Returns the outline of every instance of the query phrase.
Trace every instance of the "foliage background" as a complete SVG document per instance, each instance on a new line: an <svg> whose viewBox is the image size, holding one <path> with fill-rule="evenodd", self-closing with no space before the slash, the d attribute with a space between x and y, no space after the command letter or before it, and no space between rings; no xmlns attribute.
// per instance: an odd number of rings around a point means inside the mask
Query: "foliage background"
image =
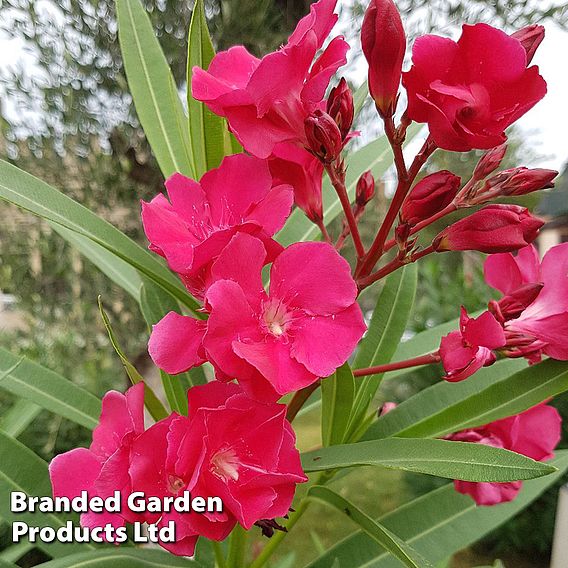
<svg viewBox="0 0 568 568"><path fill-rule="evenodd" d="M14 38L29 54L30 65L11 66L0 72L0 156L54 185L105 218L139 242L145 244L139 217L139 199L148 199L160 191L163 181L133 109L118 45L113 0L0 0L0 34ZM25 354L101 396L109 388L125 389L128 380L110 345L99 316L95 298L101 294L122 346L141 371L150 366L146 352L147 330L136 303L61 239L45 223L0 202L0 291L16 298L17 327L2 331L2 345L15 353ZM213 0L205 2L210 26L217 50L241 43L259 56L279 46L309 6L307 0ZM473 311L486 303L489 293L482 280L482 258L477 254L447 255L421 263L417 301L408 335L453 318L461 302ZM435 29L442 32L457 21L487 21L511 30L531 22L552 20L563 26L568 23L568 7L531 1L435 0L398 0L410 37ZM523 553L533 555L534 562L545 561L549 550L555 498L552 490L518 518L479 546L492 557ZM148 0L144 1L179 88L184 88L188 28L192 4L175 0ZM378 477L370 470L362 470L347 489L349 496L371 512L385 512L429 488L425 478L392 472ZM87 431L42 411L20 439L46 459L88 441ZM300 553L338 539L341 523L326 511L326 522L315 523L319 511L316 507L306 521L317 528L301 532ZM437 368L414 373L408 380L382 390L384 399L401 400L440 378ZM346 34L355 49L355 62L360 56L356 34L366 3L358 0L342 5ZM429 168L448 168L465 177L477 157L472 155L439 154ZM508 159L513 166L535 157L531 141L514 135ZM389 199L383 185L362 228L368 239ZM317 443L317 425L301 420L304 447ZM359 127L368 131L372 115L370 109L363 113ZM11 396L0 394L0 414L13 404ZM364 306L373 307L377 291L364 297ZM533 531L535 514L547 530ZM557 403L563 411L568 404L562 397Z"/></svg>

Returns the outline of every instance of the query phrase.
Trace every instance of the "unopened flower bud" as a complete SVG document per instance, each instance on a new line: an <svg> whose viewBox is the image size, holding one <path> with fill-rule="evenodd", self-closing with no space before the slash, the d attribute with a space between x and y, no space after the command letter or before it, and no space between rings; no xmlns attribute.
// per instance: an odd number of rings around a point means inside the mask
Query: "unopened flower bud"
<svg viewBox="0 0 568 568"><path fill-rule="evenodd" d="M393 402L385 402L379 409L378 413L379 417L384 415L393 410L398 406L398 404Z"/></svg>
<svg viewBox="0 0 568 568"><path fill-rule="evenodd" d="M306 137L309 147L308 149L324 163L329 164L335 161L339 156L343 147L343 141L341 133L338 126L332 117L328 114L320 110L316 110L309 116L305 120L304 124Z"/></svg>
<svg viewBox="0 0 568 568"><path fill-rule="evenodd" d="M403 221L413 226L422 221L436 214L450 204L456 195L461 185L461 178L446 170L443 170L427 176L417 183L411 191L402 206L401 217Z"/></svg>
<svg viewBox="0 0 568 568"><path fill-rule="evenodd" d="M543 40L545 35L545 28L541 25L534 24L525 27L512 34L512 37L520 41L525 49L527 56L527 65L530 64L537 49Z"/></svg>
<svg viewBox="0 0 568 568"><path fill-rule="evenodd" d="M486 152L479 161L474 171L473 176L476 180L482 180L495 171L500 165L504 157L507 150L507 146L505 143Z"/></svg>
<svg viewBox="0 0 568 568"><path fill-rule="evenodd" d="M395 110L402 70L402 66L406 48L406 39L400 15L392 0L371 0L362 24L361 37L363 51L369 65L368 85L370 93L376 104L377 108L383 117L392 116Z"/></svg>
<svg viewBox="0 0 568 568"><path fill-rule="evenodd" d="M474 250L487 253L511 252L526 246L534 241L538 235L540 228L544 225L544 221L532 215L526 208L515 205L497 205L490 205L455 223L443 231L434 239L432 246L436 252Z"/></svg>
<svg viewBox="0 0 568 568"><path fill-rule="evenodd" d="M502 195L524 195L528 193L542 189L554 188L553 180L557 177L558 172L554 170L543 169L539 168L533 169L529 169L525 167L514 168L516 169L507 170L500 173L507 177L500 185Z"/></svg>
<svg viewBox="0 0 568 568"><path fill-rule="evenodd" d="M498 303L500 313L506 322L507 321L519 317L524 310L537 298L544 285L545 284L539 282L524 285L503 297Z"/></svg>
<svg viewBox="0 0 568 568"><path fill-rule="evenodd" d="M327 112L335 121L341 133L343 141L349 134L354 118L354 108L353 95L344 78L342 78L337 86L331 90L327 103Z"/></svg>
<svg viewBox="0 0 568 568"><path fill-rule="evenodd" d="M356 190L356 204L361 207L366 206L370 202L373 197L375 193L375 179L370 171L367 171L362 174L357 183Z"/></svg>

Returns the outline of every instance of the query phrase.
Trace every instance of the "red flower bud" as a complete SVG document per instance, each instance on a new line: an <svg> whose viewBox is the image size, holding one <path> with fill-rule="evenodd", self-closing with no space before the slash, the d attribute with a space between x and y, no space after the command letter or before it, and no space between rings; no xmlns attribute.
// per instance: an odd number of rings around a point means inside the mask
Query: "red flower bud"
<svg viewBox="0 0 568 568"><path fill-rule="evenodd" d="M371 0L362 24L361 37L363 51L369 65L369 72L368 81L370 94L375 101L378 110L384 116L392 116L395 110L402 70L402 66L406 47L406 39L400 15L392 0Z"/></svg>
<svg viewBox="0 0 568 568"><path fill-rule="evenodd" d="M507 146L505 143L486 152L479 161L474 171L473 177L477 180L482 180L495 171L500 165L504 157L507 150Z"/></svg>
<svg viewBox="0 0 568 568"><path fill-rule="evenodd" d="M334 162L339 156L343 147L343 141L341 133L337 124L330 115L320 110L316 110L309 116L305 119L304 124L306 137L309 145L308 149L324 163L328 164Z"/></svg>
<svg viewBox="0 0 568 568"><path fill-rule="evenodd" d="M538 282L524 285L505 296L497 302L493 301L489 304L489 310L496 315L497 319L501 319L505 321L518 318L521 314L539 295L544 285L543 283Z"/></svg>
<svg viewBox="0 0 568 568"><path fill-rule="evenodd" d="M375 179L370 171L367 171L362 174L357 183L356 190L356 204L361 207L363 207L370 202L373 197L375 193Z"/></svg>
<svg viewBox="0 0 568 568"><path fill-rule="evenodd" d="M353 123L354 117L354 108L353 95L344 78L342 78L337 86L331 90L327 103L327 112L335 121L341 133L343 140L347 137Z"/></svg>
<svg viewBox="0 0 568 568"><path fill-rule="evenodd" d="M530 64L537 49L543 40L545 35L545 28L540 25L534 24L523 28L512 34L512 37L519 40L525 49L527 56L527 65Z"/></svg>
<svg viewBox="0 0 568 568"><path fill-rule="evenodd" d="M401 216L403 221L413 226L439 212L452 202L460 187L462 179L446 169L427 176L417 183L411 191L405 201L402 207Z"/></svg>
<svg viewBox="0 0 568 568"><path fill-rule="evenodd" d="M544 221L532 215L526 208L515 205L497 205L490 205L455 223L443 231L434 239L432 246L437 252L467 250L475 250L488 253L510 252L525 247L536 239L540 228L544 225Z"/></svg>
<svg viewBox="0 0 568 568"><path fill-rule="evenodd" d="M525 167L519 167L503 171L488 179L483 186L474 197L470 200L472 204L477 204L485 202L493 198L501 196L518 196L542 189L546 189L554 187L553 179L559 174L554 170L542 169L538 168L534 169L529 169Z"/></svg>

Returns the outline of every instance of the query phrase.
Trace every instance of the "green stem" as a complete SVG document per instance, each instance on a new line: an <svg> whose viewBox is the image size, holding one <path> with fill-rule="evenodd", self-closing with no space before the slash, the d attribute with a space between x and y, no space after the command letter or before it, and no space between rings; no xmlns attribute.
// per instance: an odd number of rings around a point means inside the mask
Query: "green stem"
<svg viewBox="0 0 568 568"><path fill-rule="evenodd" d="M266 545L257 557L248 568L260 568L264 566L281 542L286 536L288 532L277 531L270 539ZM309 500L303 498L295 512L291 513L286 526L287 531L289 532L305 512L309 505Z"/></svg>
<svg viewBox="0 0 568 568"><path fill-rule="evenodd" d="M227 568L227 564L224 556L222 548L219 542L214 541L210 541L214 552L216 564L217 568Z"/></svg>
<svg viewBox="0 0 568 568"><path fill-rule="evenodd" d="M226 564L227 568L244 568L245 564L246 548L246 544L248 533L238 523L233 530L230 537L228 555Z"/></svg>

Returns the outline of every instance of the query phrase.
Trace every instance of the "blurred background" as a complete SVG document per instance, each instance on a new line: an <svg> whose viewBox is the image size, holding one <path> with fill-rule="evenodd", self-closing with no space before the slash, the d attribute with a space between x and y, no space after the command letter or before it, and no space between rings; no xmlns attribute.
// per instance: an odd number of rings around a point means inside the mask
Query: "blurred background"
<svg viewBox="0 0 568 568"><path fill-rule="evenodd" d="M141 244L145 244L139 216L139 200L151 198L162 189L162 179L139 124L128 91L118 42L113 0L0 0L0 157L47 181L108 220ZM148 331L135 302L40 220L4 203L0 203L0 347L33 359L101 396L108 388L125 389L129 381L107 338L96 304L100 293L122 347L141 372L152 373L146 349ZM506 166L526 165L553 168L561 172L555 191L531 197L530 203L548 222L538 245L542 251L568 239L568 146L565 139L567 78L563 58L568 46L568 4L535 0L397 0L411 42L415 36L432 31L457 38L461 23L487 22L511 32L529 23L545 23L547 38L534 59L549 83L549 96L512 129ZM406 337L456 317L461 303L472 312L487 303L491 296L482 278L482 256L474 253L448 254L421 261L417 302ZM217 51L241 43L258 56L278 47L309 8L309 0L206 0L208 19ZM449 565L455 568L493 564L496 559L513 568L548 566L557 494L555 487L519 516L475 546L456 555ZM387 470L364 469L339 482L343 493L370 514L378 516L435 487L439 480ZM26 403L17 402L0 390L0 429L7 413L26 413L34 418L32 425L20 434L20 439L45 459L90 441L90 432ZM193 4L188 0L143 0L181 91L185 90L187 32ZM353 529L339 515L315 505L280 553L292 566L300 566ZM366 69L357 34L367 2L341 1L339 29L352 44L346 77L355 88L365 79ZM397 381L385 381L377 407L385 400L400 401L439 379L441 370L429 367ZM428 170L449 169L466 179L479 155L437 153L429 163ZM392 179L387 175L364 219L363 235L370 239L388 203ZM319 444L319 420L313 414L298 419L300 443L304 449ZM359 115L360 145L380 134L380 125L370 105ZM33 550L20 558L20 566L31 566L42 559ZM364 308L372 311L379 290L374 290L363 298ZM7 525L0 524L0 559L9 537ZM568 397L555 400L568 423Z"/></svg>

